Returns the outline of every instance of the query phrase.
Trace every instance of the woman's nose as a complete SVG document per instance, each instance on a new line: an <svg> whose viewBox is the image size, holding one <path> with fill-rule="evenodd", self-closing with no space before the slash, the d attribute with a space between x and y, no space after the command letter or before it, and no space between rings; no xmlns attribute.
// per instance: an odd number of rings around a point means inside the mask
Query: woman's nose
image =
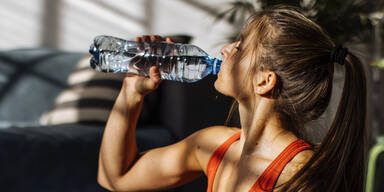
<svg viewBox="0 0 384 192"><path fill-rule="evenodd" d="M227 44L223 46L220 51L221 55L224 55L222 56L227 57L231 51L233 46L231 45L233 44Z"/></svg>

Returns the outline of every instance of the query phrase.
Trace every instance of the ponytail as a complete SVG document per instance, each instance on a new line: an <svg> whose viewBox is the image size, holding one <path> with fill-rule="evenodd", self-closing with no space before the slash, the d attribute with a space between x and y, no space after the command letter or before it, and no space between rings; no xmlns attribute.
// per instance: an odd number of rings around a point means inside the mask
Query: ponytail
<svg viewBox="0 0 384 192"><path fill-rule="evenodd" d="M278 84L276 85L275 110L289 121L284 123L292 124L289 128L300 137L299 133L304 132L303 125L320 117L329 105L331 96L334 71L335 63L341 64L345 69L344 87L335 117L329 129L321 143L313 145L313 155L309 160L288 182L276 187L276 190L294 192L303 191L340 192L363 191L364 186L367 138L367 131L365 127L366 115L366 80L363 65L357 57L341 46L336 46L328 34L317 24L306 17L294 8L285 6L279 6L261 11L254 15L243 30L242 34L246 40L241 42L244 52L256 53L250 65L251 71L262 70L269 70L275 72L278 77ZM227 123L234 111L235 103L232 108Z"/></svg>
<svg viewBox="0 0 384 192"><path fill-rule="evenodd" d="M365 178L365 170L367 138L367 131L365 127L366 113L366 80L363 66L359 59L351 53L348 53L345 64L345 77L344 86L340 102L335 117L327 134L319 145L314 146L314 154L301 170L284 185L282 191L317 191L338 192L363 191Z"/></svg>

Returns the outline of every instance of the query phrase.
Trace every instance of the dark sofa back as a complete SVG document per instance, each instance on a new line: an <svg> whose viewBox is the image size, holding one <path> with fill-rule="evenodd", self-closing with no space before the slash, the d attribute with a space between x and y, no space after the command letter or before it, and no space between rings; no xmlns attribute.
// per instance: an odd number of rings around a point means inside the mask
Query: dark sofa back
<svg viewBox="0 0 384 192"><path fill-rule="evenodd" d="M48 110L52 107L55 98L63 89L67 87L66 81L68 76L74 69L77 62L84 55L81 53L73 53L60 51L49 49L17 49L19 50L0 51L0 122L14 124L14 123L37 124L42 113Z"/></svg>

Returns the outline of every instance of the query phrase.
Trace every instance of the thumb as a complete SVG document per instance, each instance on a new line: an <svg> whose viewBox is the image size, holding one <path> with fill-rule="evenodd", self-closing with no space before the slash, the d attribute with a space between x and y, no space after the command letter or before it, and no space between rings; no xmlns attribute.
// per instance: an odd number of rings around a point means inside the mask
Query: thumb
<svg viewBox="0 0 384 192"><path fill-rule="evenodd" d="M161 82L161 74L158 68L159 67L153 66L152 66L149 71L149 75L150 75L149 79L146 79L145 84L146 82L146 87L151 90L157 89L157 88Z"/></svg>
<svg viewBox="0 0 384 192"><path fill-rule="evenodd" d="M173 43L172 39L170 37L166 37L166 42L169 43Z"/></svg>

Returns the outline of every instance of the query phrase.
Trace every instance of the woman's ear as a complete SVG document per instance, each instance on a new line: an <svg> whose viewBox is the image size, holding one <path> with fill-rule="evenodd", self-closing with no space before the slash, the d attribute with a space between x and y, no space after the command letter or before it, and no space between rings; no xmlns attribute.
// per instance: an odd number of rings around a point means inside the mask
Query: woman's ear
<svg viewBox="0 0 384 192"><path fill-rule="evenodd" d="M255 79L253 83L254 91L255 93L259 95L263 95L267 94L271 91L272 91L276 84L277 78L276 74L272 71L258 71Z"/></svg>

